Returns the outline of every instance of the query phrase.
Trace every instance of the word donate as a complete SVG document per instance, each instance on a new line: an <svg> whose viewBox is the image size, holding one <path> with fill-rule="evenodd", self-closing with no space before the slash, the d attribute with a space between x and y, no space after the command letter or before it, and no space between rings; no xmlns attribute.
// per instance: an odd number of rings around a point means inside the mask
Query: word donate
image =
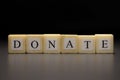
<svg viewBox="0 0 120 80"><path fill-rule="evenodd" d="M114 53L114 36L111 34L103 34L87 35L72 35L68 34L70 35L64 34L65 35L59 34L25 34L27 35L19 34L12 34L8 35L8 52L11 53Z"/></svg>

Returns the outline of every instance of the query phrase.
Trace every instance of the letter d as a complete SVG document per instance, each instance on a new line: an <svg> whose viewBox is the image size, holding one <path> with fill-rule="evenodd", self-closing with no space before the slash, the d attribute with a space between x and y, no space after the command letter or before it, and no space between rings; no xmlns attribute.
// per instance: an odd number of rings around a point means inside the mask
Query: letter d
<svg viewBox="0 0 120 80"><path fill-rule="evenodd" d="M18 40L14 40L14 48L19 48L21 46L21 42Z"/></svg>

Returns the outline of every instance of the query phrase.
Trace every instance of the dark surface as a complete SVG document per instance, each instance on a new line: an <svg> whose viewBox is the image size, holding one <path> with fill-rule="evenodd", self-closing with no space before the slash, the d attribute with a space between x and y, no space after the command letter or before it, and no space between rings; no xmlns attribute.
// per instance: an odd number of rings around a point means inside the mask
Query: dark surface
<svg viewBox="0 0 120 80"><path fill-rule="evenodd" d="M7 43L1 41L0 44L0 80L120 80L120 43L116 42L115 43L115 54L8 54L7 49Z"/></svg>

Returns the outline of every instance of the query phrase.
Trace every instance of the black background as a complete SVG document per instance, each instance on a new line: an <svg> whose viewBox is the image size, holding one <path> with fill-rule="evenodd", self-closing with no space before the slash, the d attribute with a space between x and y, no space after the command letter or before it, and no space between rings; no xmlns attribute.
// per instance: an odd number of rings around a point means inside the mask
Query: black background
<svg viewBox="0 0 120 80"><path fill-rule="evenodd" d="M32 33L37 34L55 33L66 34L80 34L80 35L84 34L84 35L101 33L102 34L106 34L110 33L115 35L116 39L119 37L119 29L118 29L120 25L119 22L120 15L119 8L120 7L118 3L119 2L112 2L96 1L83 1L71 0L67 1L63 0L51 0L45 1L47 0L39 1L33 1L17 0L14 2L6 2L1 5L1 20L0 24L1 30L0 28L1 39L6 41L8 33L9 34L34 34Z"/></svg>

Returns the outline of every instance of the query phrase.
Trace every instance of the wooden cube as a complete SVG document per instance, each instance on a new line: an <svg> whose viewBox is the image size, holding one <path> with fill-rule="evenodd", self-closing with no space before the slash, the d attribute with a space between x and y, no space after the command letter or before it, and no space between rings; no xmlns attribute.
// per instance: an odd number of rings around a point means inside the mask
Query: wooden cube
<svg viewBox="0 0 120 80"><path fill-rule="evenodd" d="M60 41L61 37L60 34L44 34L44 53L60 53L60 49L61 51L60 46Z"/></svg>
<svg viewBox="0 0 120 80"><path fill-rule="evenodd" d="M27 35L26 40L26 49L27 53L43 53L43 35L36 34L32 35L28 34L30 35Z"/></svg>
<svg viewBox="0 0 120 80"><path fill-rule="evenodd" d="M61 52L64 53L78 53L78 36L76 35L62 35L61 42L62 46L61 47Z"/></svg>
<svg viewBox="0 0 120 80"><path fill-rule="evenodd" d="M78 45L79 44L78 48L78 52L81 53L95 53L95 36L93 35L81 35L80 34L79 39L78 43L79 41Z"/></svg>
<svg viewBox="0 0 120 80"><path fill-rule="evenodd" d="M113 41L114 36L111 34L97 34L95 35L96 41L96 53L114 53L114 45L113 47L114 43L114 39Z"/></svg>
<svg viewBox="0 0 120 80"><path fill-rule="evenodd" d="M25 53L25 45L26 35L19 35L15 34L17 35L8 35L8 52L11 53Z"/></svg>

